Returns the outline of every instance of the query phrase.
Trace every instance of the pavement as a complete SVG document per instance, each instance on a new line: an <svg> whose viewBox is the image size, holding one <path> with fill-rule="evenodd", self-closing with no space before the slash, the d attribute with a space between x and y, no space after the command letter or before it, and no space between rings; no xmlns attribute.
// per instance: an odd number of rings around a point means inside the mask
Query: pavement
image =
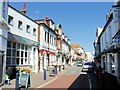
<svg viewBox="0 0 120 90"><path fill-rule="evenodd" d="M39 87L43 86L53 80L59 77L59 75L62 75L66 70L70 69L69 66L68 67L61 71L57 74L53 75L55 76L50 76L49 73L49 71L46 72L46 80L44 80L44 72L35 73L31 73L30 76L30 85L29 89L41 88ZM0 90L2 89L3 90L9 89L10 90L15 90L16 79L14 79L10 81L11 84L10 85L6 84L4 84L1 88L0 86Z"/></svg>

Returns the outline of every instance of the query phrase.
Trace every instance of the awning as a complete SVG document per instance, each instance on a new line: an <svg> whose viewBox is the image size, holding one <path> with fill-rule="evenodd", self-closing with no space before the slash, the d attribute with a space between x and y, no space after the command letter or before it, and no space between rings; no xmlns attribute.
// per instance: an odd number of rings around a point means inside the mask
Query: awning
<svg viewBox="0 0 120 90"><path fill-rule="evenodd" d="M34 46L39 46L41 44L38 42L27 39L23 37L18 36L10 33L8 33L8 40L11 41L24 44Z"/></svg>

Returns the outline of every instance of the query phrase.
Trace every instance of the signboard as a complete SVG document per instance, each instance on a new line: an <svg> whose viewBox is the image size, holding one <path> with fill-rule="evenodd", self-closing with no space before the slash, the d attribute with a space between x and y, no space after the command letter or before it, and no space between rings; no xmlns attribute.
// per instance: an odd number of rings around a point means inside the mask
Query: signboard
<svg viewBox="0 0 120 90"><path fill-rule="evenodd" d="M19 82L20 86L25 86L26 89L28 86L29 78L30 80L29 73L22 72L21 74L20 72L20 78Z"/></svg>

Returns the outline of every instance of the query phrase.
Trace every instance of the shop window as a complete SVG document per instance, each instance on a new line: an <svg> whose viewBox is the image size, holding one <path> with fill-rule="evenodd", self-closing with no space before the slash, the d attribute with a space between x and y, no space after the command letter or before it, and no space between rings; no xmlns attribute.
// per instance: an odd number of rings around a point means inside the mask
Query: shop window
<svg viewBox="0 0 120 90"><path fill-rule="evenodd" d="M31 59L28 59L28 64L30 64Z"/></svg>
<svg viewBox="0 0 120 90"><path fill-rule="evenodd" d="M16 64L19 65L19 60L21 59L17 58Z"/></svg>
<svg viewBox="0 0 120 90"><path fill-rule="evenodd" d="M7 57L6 64L9 65L11 64L11 58L9 57Z"/></svg>
<svg viewBox="0 0 120 90"><path fill-rule="evenodd" d="M25 57L27 57L27 52L25 52Z"/></svg>
<svg viewBox="0 0 120 90"><path fill-rule="evenodd" d="M18 22L18 27L21 31L23 27L23 22L19 21Z"/></svg>
<svg viewBox="0 0 120 90"><path fill-rule="evenodd" d="M30 54L32 53L28 52L28 58L30 58Z"/></svg>
<svg viewBox="0 0 120 90"><path fill-rule="evenodd" d="M9 15L8 16L8 24L13 26L13 17Z"/></svg>
<svg viewBox="0 0 120 90"><path fill-rule="evenodd" d="M21 58L21 64L23 64L23 58Z"/></svg>
<svg viewBox="0 0 120 90"><path fill-rule="evenodd" d="M24 52L22 50L21 53L21 57L23 57Z"/></svg>
<svg viewBox="0 0 120 90"><path fill-rule="evenodd" d="M27 66L27 59L25 59L25 63Z"/></svg>
<svg viewBox="0 0 120 90"><path fill-rule="evenodd" d="M17 57L19 57L20 53L20 51L17 51Z"/></svg>
<svg viewBox="0 0 120 90"><path fill-rule="evenodd" d="M7 47L10 48L11 48L11 42L9 40L7 43Z"/></svg>
<svg viewBox="0 0 120 90"><path fill-rule="evenodd" d="M17 47L17 49L20 49L20 44L18 42Z"/></svg>
<svg viewBox="0 0 120 90"><path fill-rule="evenodd" d="M31 46L28 46L28 51L31 51Z"/></svg>
<svg viewBox="0 0 120 90"><path fill-rule="evenodd" d="M13 43L13 48L16 48L16 43Z"/></svg>
<svg viewBox="0 0 120 90"><path fill-rule="evenodd" d="M25 45L25 49L27 52L27 45Z"/></svg>
<svg viewBox="0 0 120 90"><path fill-rule="evenodd" d="M12 50L12 56L16 56L16 50Z"/></svg>
<svg viewBox="0 0 120 90"><path fill-rule="evenodd" d="M7 49L7 56L11 56L11 49Z"/></svg>
<svg viewBox="0 0 120 90"><path fill-rule="evenodd" d="M16 63L16 58L12 58L12 65L15 65Z"/></svg>
<svg viewBox="0 0 120 90"><path fill-rule="evenodd" d="M23 51L24 49L24 45L22 43L21 48Z"/></svg>

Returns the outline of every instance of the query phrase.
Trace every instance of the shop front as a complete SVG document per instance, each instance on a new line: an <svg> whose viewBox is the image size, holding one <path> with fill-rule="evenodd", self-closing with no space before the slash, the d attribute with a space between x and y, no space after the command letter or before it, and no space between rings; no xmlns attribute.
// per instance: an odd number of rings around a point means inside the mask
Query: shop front
<svg viewBox="0 0 120 90"><path fill-rule="evenodd" d="M34 72L37 73L38 71L38 66L37 68L38 64L38 48L36 44L38 42L30 40L20 36L14 35L9 33L8 35L7 48L7 54L6 61L7 59L6 63L7 67L20 67L24 68L25 67L30 69L32 71L30 72Z"/></svg>

